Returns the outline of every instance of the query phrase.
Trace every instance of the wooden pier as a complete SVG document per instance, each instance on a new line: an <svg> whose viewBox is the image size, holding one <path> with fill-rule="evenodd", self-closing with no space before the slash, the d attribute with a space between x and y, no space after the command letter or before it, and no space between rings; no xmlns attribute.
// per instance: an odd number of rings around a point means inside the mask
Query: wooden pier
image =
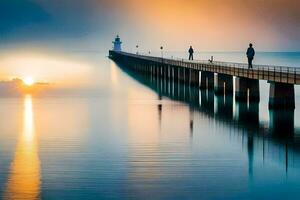
<svg viewBox="0 0 300 200"><path fill-rule="evenodd" d="M140 55L117 51L110 51L109 56L110 58L127 66L138 73L147 74L176 82L178 82L203 89L214 90L217 95L228 95L233 94L233 81L235 81L235 99L241 101L259 102L260 98L259 89L259 80L267 80L270 84L269 109L295 109L295 98L294 85L300 84L300 69L289 67L258 65L253 65L253 69L249 69L247 64L238 63L201 61L194 61L170 59L159 57L148 56Z"/></svg>

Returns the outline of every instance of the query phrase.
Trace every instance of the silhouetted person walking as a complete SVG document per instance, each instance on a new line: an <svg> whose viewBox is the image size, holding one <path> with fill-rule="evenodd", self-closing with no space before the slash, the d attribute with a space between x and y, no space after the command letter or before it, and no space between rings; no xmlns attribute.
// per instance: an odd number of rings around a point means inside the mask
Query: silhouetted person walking
<svg viewBox="0 0 300 200"><path fill-rule="evenodd" d="M250 42L249 47L247 50L246 54L248 58L248 68L251 69L252 69L253 66L252 65L253 60L255 55L255 51L252 44Z"/></svg>
<svg viewBox="0 0 300 200"><path fill-rule="evenodd" d="M193 55L194 51L191 45L188 52L189 52L189 60L193 60Z"/></svg>

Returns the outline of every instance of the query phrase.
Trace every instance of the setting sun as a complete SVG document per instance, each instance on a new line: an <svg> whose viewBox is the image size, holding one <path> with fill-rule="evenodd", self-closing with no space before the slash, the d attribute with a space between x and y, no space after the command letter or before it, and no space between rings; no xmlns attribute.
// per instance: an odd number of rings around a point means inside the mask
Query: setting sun
<svg viewBox="0 0 300 200"><path fill-rule="evenodd" d="M28 86L32 86L34 84L34 80L30 77L26 77L28 78L23 79L24 84Z"/></svg>

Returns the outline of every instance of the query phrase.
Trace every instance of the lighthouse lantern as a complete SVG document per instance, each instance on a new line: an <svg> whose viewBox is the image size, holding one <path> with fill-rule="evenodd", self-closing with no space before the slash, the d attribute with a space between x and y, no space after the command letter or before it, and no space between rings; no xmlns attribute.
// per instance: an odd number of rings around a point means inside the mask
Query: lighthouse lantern
<svg viewBox="0 0 300 200"><path fill-rule="evenodd" d="M121 45L122 43L118 34L115 39L112 43L113 43L113 51L121 51Z"/></svg>

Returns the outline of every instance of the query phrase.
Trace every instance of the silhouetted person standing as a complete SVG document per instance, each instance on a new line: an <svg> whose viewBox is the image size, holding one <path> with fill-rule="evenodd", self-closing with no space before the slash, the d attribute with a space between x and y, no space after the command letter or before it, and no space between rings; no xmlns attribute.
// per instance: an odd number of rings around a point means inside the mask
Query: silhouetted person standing
<svg viewBox="0 0 300 200"><path fill-rule="evenodd" d="M189 52L189 60L193 60L193 57L194 51L191 45L188 52Z"/></svg>
<svg viewBox="0 0 300 200"><path fill-rule="evenodd" d="M255 55L255 51L252 44L250 42L249 47L247 50L246 54L248 58L248 66L251 70L253 66L252 65L253 60Z"/></svg>

